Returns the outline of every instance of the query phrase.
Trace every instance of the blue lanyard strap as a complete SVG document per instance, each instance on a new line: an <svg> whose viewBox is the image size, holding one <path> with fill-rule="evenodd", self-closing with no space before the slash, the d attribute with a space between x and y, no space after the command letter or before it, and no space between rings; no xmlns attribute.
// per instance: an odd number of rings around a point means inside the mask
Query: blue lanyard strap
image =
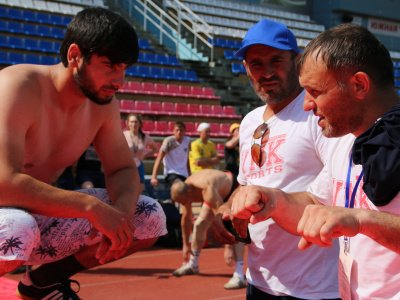
<svg viewBox="0 0 400 300"><path fill-rule="evenodd" d="M354 203L357 190L363 176L364 170L362 170L358 178L357 179L356 183L352 192L351 198L349 198L350 196L350 189L351 175L352 159L352 155L350 155L348 170L346 182L346 186L345 197L346 197L345 206L347 208L352 208L354 207Z"/></svg>

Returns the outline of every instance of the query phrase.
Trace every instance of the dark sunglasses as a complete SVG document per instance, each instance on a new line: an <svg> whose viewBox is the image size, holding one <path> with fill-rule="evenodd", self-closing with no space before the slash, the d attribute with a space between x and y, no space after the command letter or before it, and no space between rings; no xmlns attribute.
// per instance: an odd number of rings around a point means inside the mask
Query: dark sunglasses
<svg viewBox="0 0 400 300"><path fill-rule="evenodd" d="M251 155L253 162L257 164L257 166L261 167L265 162L266 158L266 155L264 151L262 151L262 145L266 143L268 139L269 129L268 124L266 123L262 123L262 124L258 126L255 130L253 134L253 137L251 149ZM266 136L266 140L264 142L264 140L265 135Z"/></svg>

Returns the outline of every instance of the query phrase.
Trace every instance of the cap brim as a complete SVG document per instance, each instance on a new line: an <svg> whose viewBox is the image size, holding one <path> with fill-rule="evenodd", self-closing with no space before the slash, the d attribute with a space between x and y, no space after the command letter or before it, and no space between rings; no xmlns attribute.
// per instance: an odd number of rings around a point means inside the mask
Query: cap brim
<svg viewBox="0 0 400 300"><path fill-rule="evenodd" d="M245 54L249 47L253 45L248 45L246 46L245 46L241 48L234 53L234 56L239 59L244 59Z"/></svg>
<svg viewBox="0 0 400 300"><path fill-rule="evenodd" d="M292 51L296 53L301 53L300 49L298 47L295 49L294 49L290 47L283 47L282 45L278 44L271 43L267 44L262 42L254 42L256 43L249 44L241 48L234 53L234 56L239 59L245 59L245 55L249 47L256 45L261 45L274 48L279 50L288 51Z"/></svg>

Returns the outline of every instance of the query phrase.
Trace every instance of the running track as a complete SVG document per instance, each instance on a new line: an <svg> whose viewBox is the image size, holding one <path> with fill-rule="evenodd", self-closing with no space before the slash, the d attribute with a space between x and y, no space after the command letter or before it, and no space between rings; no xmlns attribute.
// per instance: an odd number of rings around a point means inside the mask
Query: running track
<svg viewBox="0 0 400 300"><path fill-rule="evenodd" d="M119 261L84 272L72 277L80 282L81 289L78 295L85 300L212 300L245 299L245 289L235 290L224 290L223 285L230 279L234 269L225 265L223 258L223 248L206 248L202 250L200 261L200 274L176 278L170 273L181 265L181 249L154 248L136 253ZM7 275L0 279L0 300L18 300L14 293L17 282L21 275Z"/></svg>

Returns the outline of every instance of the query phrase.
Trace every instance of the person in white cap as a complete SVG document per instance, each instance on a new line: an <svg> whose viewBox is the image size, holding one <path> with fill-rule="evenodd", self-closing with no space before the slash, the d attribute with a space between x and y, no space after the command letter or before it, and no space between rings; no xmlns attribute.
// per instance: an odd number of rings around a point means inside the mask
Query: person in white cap
<svg viewBox="0 0 400 300"><path fill-rule="evenodd" d="M299 83L296 68L296 60L300 52L294 34L283 24L264 19L249 29L244 38L240 49L236 52L236 56L242 59L248 76L256 93L265 104L248 113L241 122L239 133L240 137L240 161L238 181L241 186L236 191L252 186L257 186L279 188L289 192L305 191L320 172L329 156L330 149L334 146L334 140L324 138L317 124L319 119L311 113L303 111L303 101L305 93ZM332 247L326 249L315 247L303 253L297 249L298 238L284 230L271 219L248 226L252 242L248 247L247 300L262 299L339 299L338 282L338 243L333 243ZM228 207L224 207L229 214Z"/></svg>
<svg viewBox="0 0 400 300"><path fill-rule="evenodd" d="M219 157L218 157L215 144L209 139L210 135L210 124L203 122L198 125L197 131L199 132L200 137L191 143L191 148L189 154L190 172L194 173L203 169L211 169L216 167L219 163Z"/></svg>

